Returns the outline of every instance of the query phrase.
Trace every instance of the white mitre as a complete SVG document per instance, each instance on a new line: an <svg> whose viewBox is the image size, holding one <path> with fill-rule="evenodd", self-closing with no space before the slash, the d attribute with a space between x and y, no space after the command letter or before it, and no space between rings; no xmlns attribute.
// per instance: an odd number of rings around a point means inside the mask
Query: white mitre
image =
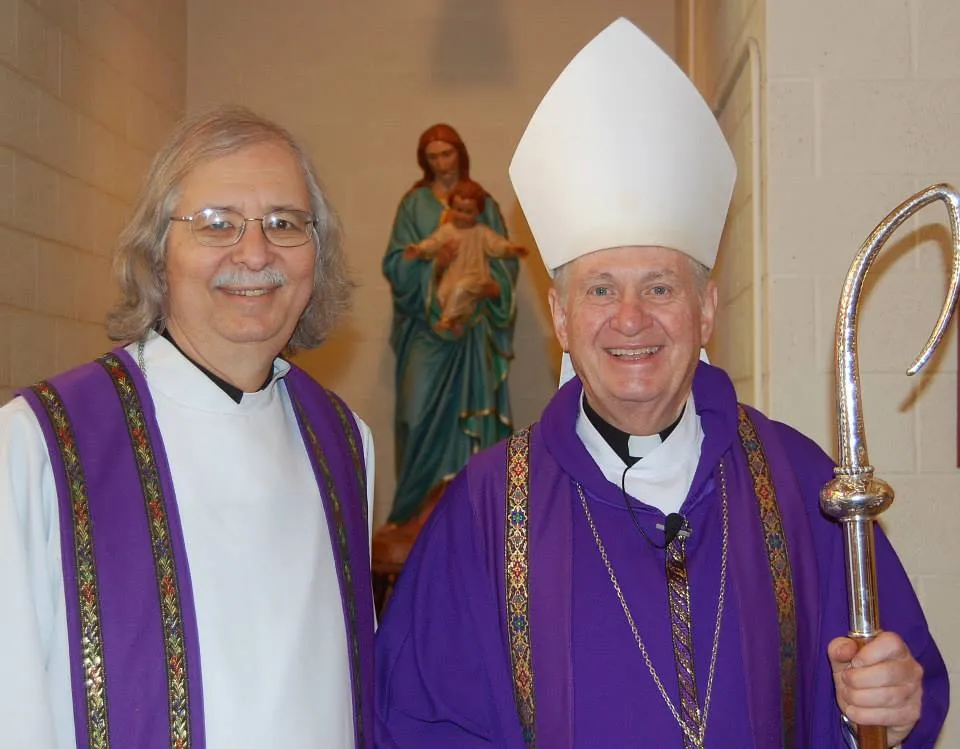
<svg viewBox="0 0 960 749"><path fill-rule="evenodd" d="M621 246L660 246L682 251L710 268L714 264L736 177L736 163L714 115L686 74L652 41L631 22L621 17L601 32L574 57L548 91L532 117L518 145L509 168L510 180L550 276L563 264L594 251Z"/></svg>

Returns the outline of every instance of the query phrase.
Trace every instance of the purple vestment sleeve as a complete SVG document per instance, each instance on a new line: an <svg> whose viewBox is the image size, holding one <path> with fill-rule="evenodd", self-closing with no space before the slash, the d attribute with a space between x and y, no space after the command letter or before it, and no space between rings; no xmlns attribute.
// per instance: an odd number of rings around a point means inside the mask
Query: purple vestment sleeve
<svg viewBox="0 0 960 749"><path fill-rule="evenodd" d="M497 561L483 548L486 542L493 542L497 524L495 517L480 518L470 502L467 475L461 474L451 485L433 513L407 561L378 632L376 687L376 746L385 749L430 749L437 747L520 749L524 746L514 705L501 610L496 598ZM503 462L503 445L493 449Z"/></svg>

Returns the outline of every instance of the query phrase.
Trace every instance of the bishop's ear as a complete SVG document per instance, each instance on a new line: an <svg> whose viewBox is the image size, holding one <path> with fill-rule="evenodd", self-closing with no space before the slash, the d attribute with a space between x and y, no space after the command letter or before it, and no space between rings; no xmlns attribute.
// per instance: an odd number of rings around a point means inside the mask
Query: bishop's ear
<svg viewBox="0 0 960 749"><path fill-rule="evenodd" d="M712 337L714 326L716 312L718 304L718 291L717 286L712 278L707 281L706 286L701 295L701 318L700 322L701 334L701 346L705 346Z"/></svg>
<svg viewBox="0 0 960 749"><path fill-rule="evenodd" d="M566 323L566 314L561 296L554 286L549 290L548 297L548 301L550 308L556 337L564 352L568 351Z"/></svg>

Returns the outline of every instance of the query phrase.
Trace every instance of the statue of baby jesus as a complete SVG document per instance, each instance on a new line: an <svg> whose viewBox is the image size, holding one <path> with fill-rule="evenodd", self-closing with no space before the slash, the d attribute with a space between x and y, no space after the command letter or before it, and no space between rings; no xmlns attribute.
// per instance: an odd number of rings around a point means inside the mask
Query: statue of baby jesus
<svg viewBox="0 0 960 749"><path fill-rule="evenodd" d="M476 220L485 208L487 193L479 184L471 180L464 180L457 183L448 193L449 217L434 233L418 243L405 247L404 258L434 259L438 279L437 296L441 309L441 317L434 326L435 331L448 331L458 336L463 333L463 325L474 313L479 300L499 297L501 290L490 274L488 258L501 258L512 255L527 256L527 249L512 244L504 237Z"/></svg>

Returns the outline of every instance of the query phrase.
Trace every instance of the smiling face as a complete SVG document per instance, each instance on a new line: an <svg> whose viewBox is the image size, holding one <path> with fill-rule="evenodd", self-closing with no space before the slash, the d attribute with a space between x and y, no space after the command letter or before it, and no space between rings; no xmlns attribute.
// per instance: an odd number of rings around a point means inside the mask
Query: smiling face
<svg viewBox="0 0 960 749"><path fill-rule="evenodd" d="M263 369L285 347L313 291L316 245L312 240L298 247L277 247L267 242L258 221L250 221L239 242L231 247L201 246L193 236L189 222L171 222L167 238L165 262L167 325L176 340L193 358L235 384L230 368L252 360ZM174 215L187 217L206 207L229 208L251 219L278 209L310 210L308 190L298 161L290 149L276 142L251 146L197 165L180 183Z"/></svg>
<svg viewBox="0 0 960 749"><path fill-rule="evenodd" d="M689 257L677 251L658 247L622 247L598 251L578 258L563 268L548 296L556 334L563 349L569 353L590 405L606 420L630 434L653 434L666 427L677 417L689 394L700 351L712 334L717 298L713 281L700 282Z"/></svg>

